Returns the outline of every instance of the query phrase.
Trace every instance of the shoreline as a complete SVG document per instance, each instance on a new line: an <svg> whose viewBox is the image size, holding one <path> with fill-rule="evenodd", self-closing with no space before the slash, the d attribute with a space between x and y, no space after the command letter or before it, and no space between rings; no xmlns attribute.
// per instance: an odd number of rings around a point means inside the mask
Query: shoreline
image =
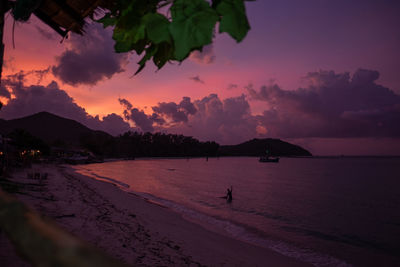
<svg viewBox="0 0 400 267"><path fill-rule="evenodd" d="M126 193L131 194L153 205L157 205L167 209L181 217L188 222L193 223L210 232L241 242L265 249L273 251L278 254L301 262L317 266L352 266L347 262L326 253L320 252L307 248L303 248L292 244L288 240L284 240L278 236L273 237L264 235L266 234L258 229L245 224L229 220L218 216L214 216L191 209L181 204L175 202L171 200L163 199L157 196L147 193L142 193L134 191L126 184L112 178L101 176L92 172L89 174L84 172L82 173L79 172L80 168L78 168L75 171L82 175L93 179L102 181L113 184ZM77 168L72 165L71 168Z"/></svg>
<svg viewBox="0 0 400 267"><path fill-rule="evenodd" d="M92 244L101 249L111 256L132 265L149 266L161 265L216 266L311 266L268 249L263 248L207 230L201 226L183 218L180 214L170 209L139 196L123 190L113 183L94 179L78 173L71 166L44 164L34 165L32 169L17 170L12 176L11 180L20 182L31 183L35 180L27 179L27 173L33 169L49 175L41 192L25 192L21 194L15 194L17 198L44 216L52 218L58 225L87 242Z"/></svg>

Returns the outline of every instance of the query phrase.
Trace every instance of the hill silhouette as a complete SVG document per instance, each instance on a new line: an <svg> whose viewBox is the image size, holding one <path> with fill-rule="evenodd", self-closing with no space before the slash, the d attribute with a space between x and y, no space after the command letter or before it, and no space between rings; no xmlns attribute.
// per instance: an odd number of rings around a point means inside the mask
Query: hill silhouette
<svg viewBox="0 0 400 267"><path fill-rule="evenodd" d="M109 134L102 131L93 130L76 121L58 116L48 112L41 112L36 114L17 119L7 120L0 119L0 134L10 136L21 130L26 131L34 137L40 139L50 147L60 147L68 149L86 149L98 155L109 157L129 157L152 156L172 156L176 157L199 156L258 156L265 155L267 149L270 151L272 156L311 156L311 153L299 146L288 143L278 139L255 139L236 145L219 146L216 142L202 142L192 137L180 135L157 133L139 133L127 132L115 138ZM19 132L19 135L26 136L26 134Z"/></svg>
<svg viewBox="0 0 400 267"><path fill-rule="evenodd" d="M50 145L64 144L62 146L76 147L80 147L83 139L91 137L92 138L99 138L108 139L113 137L105 132L92 130L78 122L58 116L48 112L42 112L21 118L9 120L0 120L0 134L7 135L18 129L24 130L36 137L41 139Z"/></svg>
<svg viewBox="0 0 400 267"><path fill-rule="evenodd" d="M222 156L261 156L266 155L266 150L268 149L271 156L313 156L310 152L299 146L288 143L279 139L265 138L267 139L253 139L243 143L236 145L230 145L220 146L219 153Z"/></svg>

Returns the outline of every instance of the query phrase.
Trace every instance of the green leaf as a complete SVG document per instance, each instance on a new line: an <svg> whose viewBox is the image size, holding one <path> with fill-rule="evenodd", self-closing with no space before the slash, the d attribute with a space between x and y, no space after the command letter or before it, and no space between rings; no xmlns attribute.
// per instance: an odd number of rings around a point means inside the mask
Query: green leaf
<svg viewBox="0 0 400 267"><path fill-rule="evenodd" d="M148 41L145 37L145 25L141 24L141 20L135 19L129 19L125 16L120 18L119 19L114 29L113 38L116 42L114 48L116 52L128 52L132 50L135 50L137 54L141 54L143 51Z"/></svg>
<svg viewBox="0 0 400 267"><path fill-rule="evenodd" d="M219 18L215 10L211 8L209 4L204 0L176 0L171 8L172 20L169 28L173 38L175 47L175 58L180 61L186 58L190 52L203 46L209 44L212 40L214 27Z"/></svg>
<svg viewBox="0 0 400 267"><path fill-rule="evenodd" d="M167 42L164 42L158 45L158 47L157 52L154 54L153 59L154 64L159 68L157 69L161 69L165 64L167 62L174 59L174 50L172 44L171 44Z"/></svg>
<svg viewBox="0 0 400 267"><path fill-rule="evenodd" d="M147 43L147 39L143 39L139 40L137 36L139 31L139 35L140 35L140 31L133 29L129 31L124 30L122 29L118 29L117 26L114 30L113 34L113 38L116 42L114 46L114 48L117 53L128 52L132 50L136 51L137 54L141 54L145 48Z"/></svg>
<svg viewBox="0 0 400 267"><path fill-rule="evenodd" d="M146 35L146 25L142 23L143 24L140 24L137 28L136 33L134 35L133 42L136 43L140 41L141 40L145 39Z"/></svg>
<svg viewBox="0 0 400 267"><path fill-rule="evenodd" d="M219 4L222 0L212 0L212 8L214 8L215 9Z"/></svg>
<svg viewBox="0 0 400 267"><path fill-rule="evenodd" d="M98 22L104 25L102 26L105 28L110 26L114 26L117 22L117 21L116 17L112 17L111 14L112 13L107 13L106 15L98 20L95 20Z"/></svg>
<svg viewBox="0 0 400 267"><path fill-rule="evenodd" d="M146 52L144 56L138 63L140 66L138 70L136 71L134 75L138 74L145 66L146 62L157 52L157 47L156 45L152 45L147 48L146 47Z"/></svg>
<svg viewBox="0 0 400 267"><path fill-rule="evenodd" d="M242 0L218 0L216 7L218 14L222 16L220 23L219 33L226 32L234 38L238 42L242 41L246 35L250 28L250 26L246 15L244 1Z"/></svg>
<svg viewBox="0 0 400 267"><path fill-rule="evenodd" d="M163 42L171 42L171 38L170 33L168 28L170 23L166 17L158 13L149 13L144 16L142 20L143 20L146 27L146 30L147 36L150 40L156 44Z"/></svg>

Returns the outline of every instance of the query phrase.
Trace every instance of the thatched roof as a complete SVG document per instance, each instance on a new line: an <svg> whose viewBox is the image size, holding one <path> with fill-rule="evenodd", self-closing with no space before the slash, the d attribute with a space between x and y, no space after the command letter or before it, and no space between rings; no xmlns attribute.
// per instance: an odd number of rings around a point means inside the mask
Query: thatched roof
<svg viewBox="0 0 400 267"><path fill-rule="evenodd" d="M39 5L33 12L38 18L51 27L62 36L65 36L69 30L70 31L80 34L83 32L84 20L87 16L92 16L97 8L107 8L115 1L99 0L41 0Z"/></svg>

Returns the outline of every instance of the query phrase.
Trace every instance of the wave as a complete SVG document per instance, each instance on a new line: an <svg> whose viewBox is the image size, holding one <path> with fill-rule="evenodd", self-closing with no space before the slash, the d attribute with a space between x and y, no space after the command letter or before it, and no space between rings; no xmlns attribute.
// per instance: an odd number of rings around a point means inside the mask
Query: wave
<svg viewBox="0 0 400 267"><path fill-rule="evenodd" d="M130 187L129 185L120 181L107 177L99 175L93 172L88 169L82 168L81 170L77 169L75 170L78 172L82 172L80 173L86 176L92 177L98 180L102 180L116 185L118 186L126 189Z"/></svg>
<svg viewBox="0 0 400 267"><path fill-rule="evenodd" d="M296 259L300 261L309 263L315 266L320 267L324 266L328 267L332 266L343 267L353 266L352 265L342 260L336 258L329 255L320 253L308 248L301 248L286 242L270 239L254 233L245 226L238 223L215 217L202 213L170 200L163 199L147 193L142 193L129 190L130 192L143 198L150 202L170 209L182 215L183 218L189 221L200 225L206 229L220 234L264 248L272 250L282 255Z"/></svg>

